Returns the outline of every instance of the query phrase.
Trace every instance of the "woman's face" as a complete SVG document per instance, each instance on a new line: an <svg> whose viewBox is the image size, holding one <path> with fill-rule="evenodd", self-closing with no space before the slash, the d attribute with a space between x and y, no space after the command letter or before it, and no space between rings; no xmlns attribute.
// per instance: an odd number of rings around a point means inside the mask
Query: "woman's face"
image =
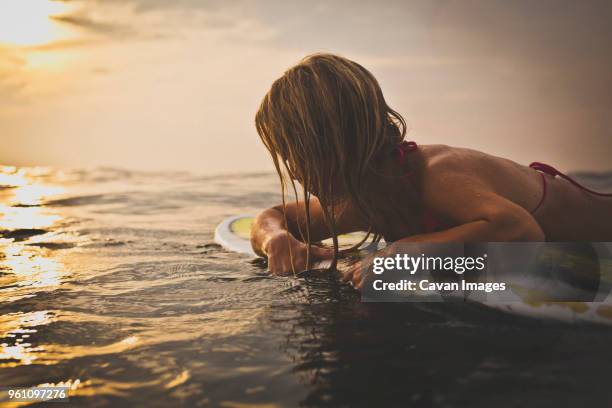
<svg viewBox="0 0 612 408"><path fill-rule="evenodd" d="M304 179L299 175L309 170L305 169L299 169L298 165L292 164L290 160L287 160L286 164L289 175L290 178L304 187ZM319 183L311 182L306 185L307 190L312 196L320 197L321 191L319 191L318 186ZM329 185L329 183L334 181L329 181L320 173L316 175L323 178L322 179L320 184L324 186ZM311 181L313 177L314 179L314 174L311 174Z"/></svg>
<svg viewBox="0 0 612 408"><path fill-rule="evenodd" d="M311 185L307 187L307 191L313 196L317 197L318 199L326 201L328 205L338 205L346 200L346 196L342 194L341 184L339 178L333 177L327 177L324 175L319 174L318 176L322 178L320 185L324 188L328 188L331 190L323 191L319 191L318 183L310 183ZM296 182L303 186L303 180L299 177L292 175L295 174L288 165L290 173L290 177Z"/></svg>

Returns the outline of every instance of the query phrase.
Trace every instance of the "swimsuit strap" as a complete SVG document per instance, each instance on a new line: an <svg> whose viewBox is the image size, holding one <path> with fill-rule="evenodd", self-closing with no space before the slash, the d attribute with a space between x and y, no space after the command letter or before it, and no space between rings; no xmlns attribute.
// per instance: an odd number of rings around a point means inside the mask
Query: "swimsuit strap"
<svg viewBox="0 0 612 408"><path fill-rule="evenodd" d="M443 225L433 214L429 209L425 208L422 215L422 226L425 232L434 232ZM396 147L399 157L400 164L404 164L406 159L406 155L411 152L416 151L418 147L417 143L413 141L408 141L404 140L399 144ZM414 185L414 173L411 171L405 173L405 177L409 180L408 181Z"/></svg>
<svg viewBox="0 0 612 408"><path fill-rule="evenodd" d="M404 164L406 155L408 153L417 150L418 146L417 146L416 142L403 140L401 143L396 146L396 148L399 154L399 159L401 164Z"/></svg>
<svg viewBox="0 0 612 408"><path fill-rule="evenodd" d="M584 186L565 174L559 171L555 168L549 165L542 163L538 162L534 162L529 165L529 167L541 172L544 181L544 173L552 176L553 177L558 176L568 181L580 189L594 195L606 197L612 197L612 193L603 193L592 190ZM544 188L544 194L547 192ZM546 183L543 185L546 186Z"/></svg>
<svg viewBox="0 0 612 408"><path fill-rule="evenodd" d="M546 198L547 192L547 184L546 179L543 172L540 173L541 176L543 189L543 191L541 197L538 203L530 212L531 214L535 214L536 211L541 207L544 202ZM534 167L533 167L531 168L536 168Z"/></svg>
<svg viewBox="0 0 612 408"><path fill-rule="evenodd" d="M416 142L403 140L403 141L395 147L397 151L399 156L399 162L401 166L406 162L406 154L414 151L418 149ZM410 183L414 185L415 181L414 180L414 173L411 171L407 171L404 175L408 181Z"/></svg>

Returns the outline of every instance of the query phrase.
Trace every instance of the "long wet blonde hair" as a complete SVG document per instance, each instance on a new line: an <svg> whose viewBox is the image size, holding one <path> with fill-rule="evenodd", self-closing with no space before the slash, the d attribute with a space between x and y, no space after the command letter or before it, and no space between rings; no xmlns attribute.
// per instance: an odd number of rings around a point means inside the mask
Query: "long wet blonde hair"
<svg viewBox="0 0 612 408"><path fill-rule="evenodd" d="M307 56L277 79L263 99L256 115L255 122L258 134L271 155L281 182L284 209L287 186L291 185L297 201L298 195L294 179L301 183L305 208L306 232L299 230L302 237L308 244L307 263L310 268L310 198L313 193L320 201L328 228L333 239L334 259L331 268L335 268L339 252L336 228L336 214L342 202L351 202L369 222L376 242L389 223L389 209L384 207L384 197L374 200L365 194L381 174L381 167L405 137L406 124L402 116L387 105L378 82L370 72L358 63L334 54L318 53ZM417 215L420 201L415 190L409 190L409 205L415 206L410 213Z"/></svg>

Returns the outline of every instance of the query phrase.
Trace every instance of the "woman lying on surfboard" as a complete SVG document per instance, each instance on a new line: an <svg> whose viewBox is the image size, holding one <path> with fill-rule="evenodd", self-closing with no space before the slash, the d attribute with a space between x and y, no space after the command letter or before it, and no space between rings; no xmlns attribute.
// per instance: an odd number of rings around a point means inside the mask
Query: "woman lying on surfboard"
<svg viewBox="0 0 612 408"><path fill-rule="evenodd" d="M289 185L297 197L296 180L303 188L301 201L289 202L263 211L256 217L252 231L252 245L257 254L267 256L270 272L277 274L306 270L314 261L331 258L334 266L338 255L337 235L354 231L366 231L390 243L407 242L568 241L612 241L612 197L589 190L553 168L541 163L524 166L512 161L473 150L442 145L421 145L405 139L406 126L403 117L387 105L377 81L369 71L353 61L331 54L316 54L307 57L276 80L262 102L255 119L257 131L272 157L283 186L283 200ZM362 281L356 267L344 275L358 287ZM311 244L331 237L335 243L333 249Z"/></svg>

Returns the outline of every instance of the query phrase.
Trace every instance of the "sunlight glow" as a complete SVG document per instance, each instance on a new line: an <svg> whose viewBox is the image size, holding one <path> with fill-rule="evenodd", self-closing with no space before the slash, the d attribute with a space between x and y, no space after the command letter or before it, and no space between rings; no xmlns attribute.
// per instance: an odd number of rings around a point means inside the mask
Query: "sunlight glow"
<svg viewBox="0 0 612 408"><path fill-rule="evenodd" d="M14 196L14 202L21 205L37 205L41 204L44 198L60 194L64 192L63 187L42 185L26 185L15 189L13 192Z"/></svg>
<svg viewBox="0 0 612 408"><path fill-rule="evenodd" d="M34 250L25 249L19 244L11 244L22 248L19 254L10 257L0 263L3 269L13 273L13 287L9 288L10 292L14 292L15 287L18 286L29 288L44 287L52 287L60 285L62 276L64 273L62 264L55 259L42 256ZM2 288L0 293L5 292Z"/></svg>
<svg viewBox="0 0 612 408"><path fill-rule="evenodd" d="M45 0L0 0L0 44L4 44L20 46L32 46L45 44L60 38L65 34L63 28L52 20L51 17L68 11L68 5L64 2Z"/></svg>
<svg viewBox="0 0 612 408"><path fill-rule="evenodd" d="M36 359L39 348L23 340L24 338L28 338L29 334L38 332L35 327L49 324L56 320L53 312L45 310L43 311L10 313L0 318L0 334L7 342L0 344L0 367L13 367L19 365L29 365Z"/></svg>
<svg viewBox="0 0 612 408"><path fill-rule="evenodd" d="M63 187L40 183L37 179L45 178L45 168L18 168L8 166L0 168L0 184L6 187L0 189L0 303L8 302L33 296L35 292L60 286L66 273L63 263L42 247L28 245L31 238L38 241L53 234L45 230L61 219L60 215L42 205L51 197L64 191ZM25 343L5 348L3 356L21 352L22 348L26 347Z"/></svg>
<svg viewBox="0 0 612 408"><path fill-rule="evenodd" d="M21 169L17 170L14 166L2 166L0 169L0 186L8 186L12 187L23 186L27 184L27 181L24 176L25 172Z"/></svg>
<svg viewBox="0 0 612 408"><path fill-rule="evenodd" d="M23 229L46 228L54 224L54 223L61 218L58 215L44 212L40 207L13 207L0 204L0 229L12 230Z"/></svg>
<svg viewBox="0 0 612 408"><path fill-rule="evenodd" d="M4 203L0 203L0 229L8 229L10 230L28 228L43 228L48 227L60 218L58 215L46 211L43 207L38 207L45 202L45 200L64 192L64 187L36 183L31 181L25 169L18 169L8 166L0 167L0 186L6 186L10 188L0 189L0 197Z"/></svg>

